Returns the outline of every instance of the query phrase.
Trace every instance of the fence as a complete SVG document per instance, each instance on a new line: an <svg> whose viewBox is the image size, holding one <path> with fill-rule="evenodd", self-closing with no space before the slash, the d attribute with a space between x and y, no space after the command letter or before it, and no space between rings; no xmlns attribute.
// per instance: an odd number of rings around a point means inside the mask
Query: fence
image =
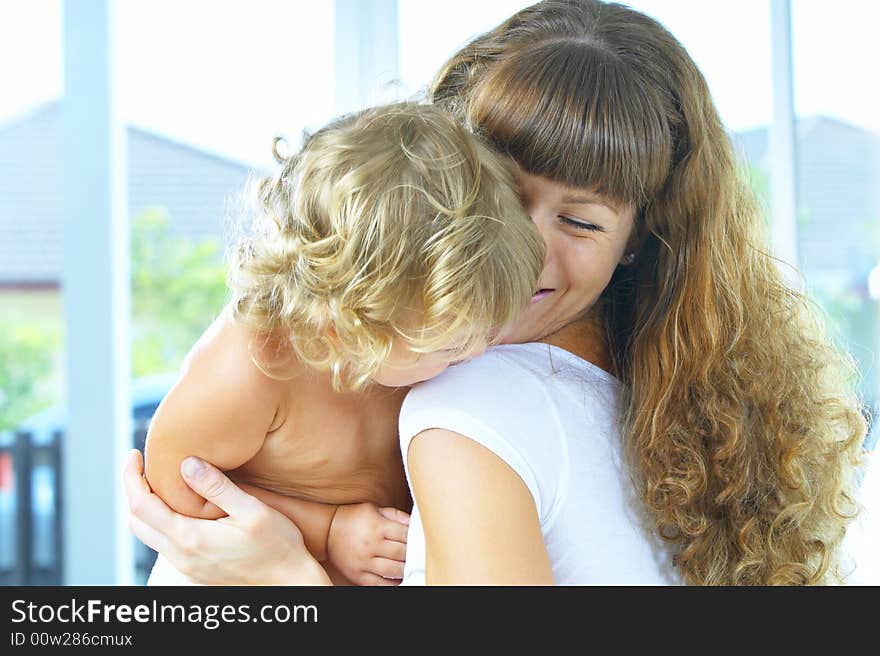
<svg viewBox="0 0 880 656"><path fill-rule="evenodd" d="M63 432L53 431L47 438L39 433L19 432L4 440L0 435L0 585L63 585L63 531L62 456L61 447ZM145 582L156 556L154 552L138 541L136 545L136 571L139 582ZM143 451L149 419L137 421L133 437L134 447Z"/></svg>

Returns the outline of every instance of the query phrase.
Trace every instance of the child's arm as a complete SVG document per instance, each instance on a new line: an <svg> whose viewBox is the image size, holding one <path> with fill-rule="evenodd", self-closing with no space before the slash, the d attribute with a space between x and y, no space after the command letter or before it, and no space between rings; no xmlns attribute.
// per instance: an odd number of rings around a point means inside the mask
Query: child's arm
<svg viewBox="0 0 880 656"><path fill-rule="evenodd" d="M179 475L180 461L191 455L197 456L224 470L234 469L251 459L259 450L279 410L285 383L271 379L260 371L252 361L250 349L251 336L247 330L234 324L225 312L198 341L186 359L180 378L163 400L151 421L145 448L147 479L152 489L175 511L191 516L206 519L222 518L225 513L190 489Z"/></svg>
<svg viewBox="0 0 880 656"><path fill-rule="evenodd" d="M288 381L271 379L259 370L251 359L252 338L250 333L230 320L225 312L201 337L186 358L180 378L163 400L151 422L145 449L147 479L152 489L175 511L198 518L215 519L225 516L224 512L191 490L179 474L180 463L189 455L197 456L225 471L235 469L254 457L261 447L268 432L281 423ZM320 562L328 559L328 540L337 506L293 498L250 485L240 484L242 488L291 519L301 531L306 547Z"/></svg>
<svg viewBox="0 0 880 656"><path fill-rule="evenodd" d="M151 422L145 449L146 477L153 491L177 512L202 519L216 519L226 515L223 511L191 490L180 475L180 464L188 455L197 456L224 471L233 470L253 458L260 449L267 434L283 422L288 381L269 378L251 360L251 333L236 324L225 313L203 335L186 358L180 378L162 402ZM245 490L291 519L301 531L306 547L320 561L331 559L353 581L368 580L373 583L381 576L401 576L405 545L405 525L397 518L405 513L391 509L379 509L369 504L348 507L337 517L338 506L302 500L243 484ZM356 536L356 540L336 539L335 558L330 548L332 527L342 536ZM393 520L383 513L393 513Z"/></svg>
<svg viewBox="0 0 880 656"><path fill-rule="evenodd" d="M284 515L296 524L303 536L305 546L318 562L325 562L328 557L328 537L333 518L339 506L304 500L236 481L236 485L246 492Z"/></svg>
<svg viewBox="0 0 880 656"><path fill-rule="evenodd" d="M394 508L381 508L371 503L360 503L341 505L324 504L287 496L247 484L237 483L238 487L284 515L295 523L300 530L306 547L316 560L323 563L329 561L350 582L359 585L386 585L396 583L403 575L409 519L408 513Z"/></svg>
<svg viewBox="0 0 880 656"><path fill-rule="evenodd" d="M146 445L147 479L154 491L176 511L192 516L207 519L221 518L226 514L186 486L179 474L179 463L189 455L195 455L226 471L236 468L251 459L260 448L275 418L272 400L277 395L274 389L277 382L249 369L249 356L245 350L248 361L241 363L226 363L231 367L222 375L214 369L218 358L202 353L190 359L180 380L166 397L151 424ZM326 560L328 535L337 506L302 500L243 483L236 483L244 490L291 519L301 531L306 546L319 562Z"/></svg>

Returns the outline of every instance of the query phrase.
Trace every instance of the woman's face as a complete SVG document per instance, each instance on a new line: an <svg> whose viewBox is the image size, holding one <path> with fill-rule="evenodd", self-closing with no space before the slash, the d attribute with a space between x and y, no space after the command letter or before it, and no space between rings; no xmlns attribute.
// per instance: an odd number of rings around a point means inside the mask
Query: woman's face
<svg viewBox="0 0 880 656"><path fill-rule="evenodd" d="M519 169L518 176L525 207L546 243L545 264L539 279L538 290L525 314L504 336L503 343L520 343L539 340L552 334L585 314L594 304L610 280L614 271L632 247L634 211L631 207L620 207L588 189L572 188L545 178L529 174Z"/></svg>

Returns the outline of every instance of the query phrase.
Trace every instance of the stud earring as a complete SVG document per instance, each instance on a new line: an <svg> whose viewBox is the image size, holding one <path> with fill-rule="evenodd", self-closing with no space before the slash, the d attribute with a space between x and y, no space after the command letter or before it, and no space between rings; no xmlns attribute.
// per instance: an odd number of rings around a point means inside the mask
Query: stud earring
<svg viewBox="0 0 880 656"><path fill-rule="evenodd" d="M623 264L625 265L629 265L633 263L635 261L636 255L633 251L629 253L624 256L623 260Z"/></svg>

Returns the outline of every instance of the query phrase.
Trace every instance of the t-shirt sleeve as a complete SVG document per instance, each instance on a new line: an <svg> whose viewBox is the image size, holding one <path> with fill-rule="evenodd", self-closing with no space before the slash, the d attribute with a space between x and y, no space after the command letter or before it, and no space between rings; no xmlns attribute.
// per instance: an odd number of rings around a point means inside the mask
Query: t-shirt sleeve
<svg viewBox="0 0 880 656"><path fill-rule="evenodd" d="M469 438L496 454L522 479L533 497L543 527L554 513L559 500L560 481L564 479L566 471L564 443L557 429L557 424L542 384L531 372L503 356L494 354L490 351L479 358L450 368L438 377L415 386L408 394L400 411L399 428L402 453L409 487L408 448L413 438L425 430L437 428L453 431Z"/></svg>

